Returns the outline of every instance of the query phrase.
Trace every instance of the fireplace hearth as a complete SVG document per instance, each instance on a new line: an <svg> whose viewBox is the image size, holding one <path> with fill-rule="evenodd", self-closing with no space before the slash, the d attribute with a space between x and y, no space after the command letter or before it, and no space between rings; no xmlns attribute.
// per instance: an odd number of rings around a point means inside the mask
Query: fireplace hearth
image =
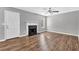
<svg viewBox="0 0 79 59"><path fill-rule="evenodd" d="M37 25L29 25L28 28L28 35L30 36L38 34L37 33Z"/></svg>

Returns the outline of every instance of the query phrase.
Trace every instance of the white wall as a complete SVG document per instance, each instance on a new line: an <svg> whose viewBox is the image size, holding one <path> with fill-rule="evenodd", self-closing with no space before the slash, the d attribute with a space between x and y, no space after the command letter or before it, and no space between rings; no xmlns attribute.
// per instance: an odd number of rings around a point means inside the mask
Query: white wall
<svg viewBox="0 0 79 59"><path fill-rule="evenodd" d="M0 8L0 40L4 39L4 26L3 25L4 21L3 18L4 20L3 14L4 16L3 11L3 10L4 9Z"/></svg>
<svg viewBox="0 0 79 59"><path fill-rule="evenodd" d="M77 23L78 21L78 33L77 31L79 37L79 11L78 13L78 18L77 16L78 20Z"/></svg>
<svg viewBox="0 0 79 59"><path fill-rule="evenodd" d="M45 26L43 29L42 26L43 22L42 21L45 17L37 14L29 13L25 13L21 14L21 29L20 27L21 31L21 35L22 35L26 34L27 30L26 25L27 27L27 23L33 23L38 24L38 31L39 33L44 31L45 30Z"/></svg>
<svg viewBox="0 0 79 59"><path fill-rule="evenodd" d="M46 17L41 15L40 15L26 11L14 8L6 8L4 9L8 10L20 13L20 35L25 35L27 32L27 27L26 29L27 23L34 23L38 24L38 29L39 27L38 32L42 32L45 30L45 26L43 29L41 25L42 25L42 20Z"/></svg>
<svg viewBox="0 0 79 59"><path fill-rule="evenodd" d="M1 8L0 6L0 40L4 39L5 35L4 37L4 26L1 24L4 23L4 10L13 11L14 12L18 12L20 15L20 35L25 35L27 33L26 24L30 22L31 23L37 23L39 26L39 30L37 31L42 32L46 30L46 27L42 28L43 21L42 23L42 20L46 17L41 15L40 15L26 11L18 9L11 7L3 7Z"/></svg>
<svg viewBox="0 0 79 59"><path fill-rule="evenodd" d="M79 18L78 20L79 12L79 11L75 11L67 13L51 16L50 15L47 19L47 30L50 31L55 32L68 33L69 34L78 35L78 28L79 30L78 22Z"/></svg>

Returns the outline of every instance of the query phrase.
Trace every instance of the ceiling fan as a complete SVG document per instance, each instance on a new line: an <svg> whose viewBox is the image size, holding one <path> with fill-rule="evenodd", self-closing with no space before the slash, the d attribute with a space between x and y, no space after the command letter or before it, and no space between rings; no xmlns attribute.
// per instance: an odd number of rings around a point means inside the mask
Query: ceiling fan
<svg viewBox="0 0 79 59"><path fill-rule="evenodd" d="M60 11L56 10L52 10L52 8L49 8L48 11L50 13L58 13Z"/></svg>
<svg viewBox="0 0 79 59"><path fill-rule="evenodd" d="M51 8L47 8L49 9L45 11L45 14L49 14L58 13L60 12L58 10L54 10ZM45 9L44 8L44 10L45 10Z"/></svg>

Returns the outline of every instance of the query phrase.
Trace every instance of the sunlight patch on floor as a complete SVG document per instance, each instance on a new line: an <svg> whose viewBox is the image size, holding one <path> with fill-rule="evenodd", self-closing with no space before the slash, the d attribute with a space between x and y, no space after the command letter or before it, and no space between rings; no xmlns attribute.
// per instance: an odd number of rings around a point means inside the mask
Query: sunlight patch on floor
<svg viewBox="0 0 79 59"><path fill-rule="evenodd" d="M47 45L46 40L43 34L41 35L40 36L39 42L42 50L48 50L48 46Z"/></svg>

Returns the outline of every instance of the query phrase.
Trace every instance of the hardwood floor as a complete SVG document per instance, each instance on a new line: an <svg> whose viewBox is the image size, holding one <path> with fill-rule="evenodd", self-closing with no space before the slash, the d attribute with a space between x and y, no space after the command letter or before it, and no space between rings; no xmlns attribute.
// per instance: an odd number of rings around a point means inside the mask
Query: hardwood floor
<svg viewBox="0 0 79 59"><path fill-rule="evenodd" d="M47 32L45 32L34 36L26 37L28 36L22 37L17 38L4 41L5 42L0 42L0 51L79 51L79 44L78 37L74 36L66 35L55 33Z"/></svg>

